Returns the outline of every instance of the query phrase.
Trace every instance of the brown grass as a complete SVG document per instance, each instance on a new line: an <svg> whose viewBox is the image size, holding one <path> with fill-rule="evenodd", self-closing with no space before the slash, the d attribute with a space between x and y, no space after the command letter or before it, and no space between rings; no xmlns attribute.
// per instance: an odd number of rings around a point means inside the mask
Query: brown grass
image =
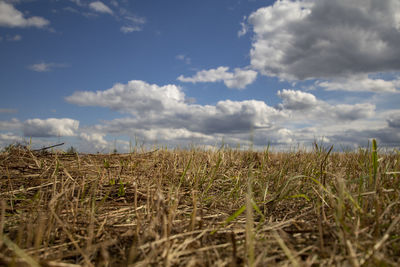
<svg viewBox="0 0 400 267"><path fill-rule="evenodd" d="M286 266L396 266L400 265L400 153L381 153L375 158L373 151L361 149L357 152L334 153L317 145L314 152L258 152L223 149L218 151L188 150L160 150L148 153L97 155L54 153L35 153L26 148L14 147L0 154L0 265L19 266L39 265L46 266L116 266L120 265L145 266Z"/></svg>

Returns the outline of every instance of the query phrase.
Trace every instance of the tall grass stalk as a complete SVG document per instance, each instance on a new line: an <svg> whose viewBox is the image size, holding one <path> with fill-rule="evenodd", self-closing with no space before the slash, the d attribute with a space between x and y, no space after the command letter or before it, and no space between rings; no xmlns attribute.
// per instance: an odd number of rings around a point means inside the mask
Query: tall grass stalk
<svg viewBox="0 0 400 267"><path fill-rule="evenodd" d="M251 165L248 172L247 184L246 203L246 241L247 261L247 265L250 267L254 267L255 265L255 249L254 222L253 213L252 194L253 172L253 168Z"/></svg>

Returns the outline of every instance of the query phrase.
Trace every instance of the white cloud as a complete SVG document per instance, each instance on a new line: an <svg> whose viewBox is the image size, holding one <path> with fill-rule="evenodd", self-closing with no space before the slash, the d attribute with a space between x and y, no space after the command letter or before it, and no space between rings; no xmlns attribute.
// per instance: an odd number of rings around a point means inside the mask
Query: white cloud
<svg viewBox="0 0 400 267"><path fill-rule="evenodd" d="M27 18L24 17L23 13L14 8L12 4L1 1L0 2L0 26L7 27L33 27L42 28L50 24L50 22L46 19L41 17L35 16Z"/></svg>
<svg viewBox="0 0 400 267"><path fill-rule="evenodd" d="M15 41L19 41L22 40L22 36L18 34L17 34L13 36L7 35L5 39L7 41L11 41L11 42ZM1 37L0 41L2 39Z"/></svg>
<svg viewBox="0 0 400 267"><path fill-rule="evenodd" d="M242 89L255 81L257 76L257 72L250 70L246 70L238 68L235 68L233 73L229 71L229 67L222 66L215 69L204 70L197 72L193 77L185 77L181 74L177 79L182 82L189 82L193 83L202 82L216 82L223 81L225 85L229 88L233 88Z"/></svg>
<svg viewBox="0 0 400 267"><path fill-rule="evenodd" d="M15 118L14 118L9 121L0 121L0 131L11 131L19 129L21 126L21 124L19 120Z"/></svg>
<svg viewBox="0 0 400 267"><path fill-rule="evenodd" d="M106 5L100 1L96 1L89 4L89 8L90 8L95 11L101 13L107 13L112 15L113 13L113 11Z"/></svg>
<svg viewBox="0 0 400 267"><path fill-rule="evenodd" d="M13 133L0 133L0 146L4 146L2 147L9 145L13 143L20 143L24 140L19 136L18 136Z"/></svg>
<svg viewBox="0 0 400 267"><path fill-rule="evenodd" d="M83 5L81 1L82 0L69 0L79 6L83 6Z"/></svg>
<svg viewBox="0 0 400 267"><path fill-rule="evenodd" d="M284 0L276 1L273 5L258 9L249 16L248 21L252 26L255 34L250 54L252 68L257 70L264 75L273 76L288 80L317 79L323 78L327 79L358 74L366 74L389 71L400 71L400 65L400 12L400 5L398 0L347 0L295 1Z"/></svg>
<svg viewBox="0 0 400 267"><path fill-rule="evenodd" d="M127 11L125 11L121 14L126 24L119 29L124 33L128 33L141 31L143 30L143 26L146 22L146 19L142 17L136 16L131 14Z"/></svg>
<svg viewBox="0 0 400 267"><path fill-rule="evenodd" d="M146 19L143 17L136 16L131 14L127 14L129 15L124 15L124 19L131 22L131 23L136 24L144 24L146 23Z"/></svg>
<svg viewBox="0 0 400 267"><path fill-rule="evenodd" d="M317 100L315 96L309 93L301 92L303 91L298 91L283 89L282 91L278 91L277 95L281 98L282 98L283 102L281 106L286 109L293 110L301 110L310 109L316 106L317 104Z"/></svg>
<svg viewBox="0 0 400 267"><path fill-rule="evenodd" d="M62 68L68 66L65 64L56 63L52 63L40 62L42 63L38 63L28 66L28 68L34 71L39 72L47 72L51 71L55 68Z"/></svg>
<svg viewBox="0 0 400 267"><path fill-rule="evenodd" d="M183 54L180 54L176 56L176 60L177 59L184 62L189 65L190 63L191 65L191 58Z"/></svg>
<svg viewBox="0 0 400 267"><path fill-rule="evenodd" d="M177 85L170 85L160 86L153 84L149 84L145 82L137 80L133 80L125 84L116 84L110 89L103 91L90 92L86 91L76 92L65 99L69 102L83 106L98 106L107 107L119 111L128 112L135 115L150 112L158 112L158 111L174 107L178 107L184 104L184 94Z"/></svg>
<svg viewBox="0 0 400 267"><path fill-rule="evenodd" d="M79 127L79 121L67 118L58 119L56 118L50 118L46 119L32 119L26 120L23 124L22 128L24 136L31 137L47 137L68 136L75 136L77 131Z"/></svg>
<svg viewBox="0 0 400 267"><path fill-rule="evenodd" d="M369 118L375 115L375 105L368 103L360 103L352 105L344 104L333 105L321 100L319 100L312 94L300 91L283 89L282 91L278 91L278 96L284 101L277 106L282 110L290 112L290 119L299 123L311 123L315 125L338 124L345 122Z"/></svg>
<svg viewBox="0 0 400 267"><path fill-rule="evenodd" d="M107 5L101 1L94 1L87 3L90 1L73 0L69 0L75 3L79 8L75 9L70 7L65 7L64 10L75 13L79 13L86 17L96 17L98 13L108 14L112 15L115 20L121 23L119 29L122 33L127 34L134 32L138 32L143 30L144 25L146 22L146 18L134 14L130 11L128 7L129 5L128 1L120 1L110 0ZM89 8L93 12L87 12L87 8Z"/></svg>
<svg viewBox="0 0 400 267"><path fill-rule="evenodd" d="M81 139L88 143L93 145L96 149L103 149L107 148L108 144L108 142L104 139L105 135L106 134L96 133L87 133L83 132L79 134L80 139Z"/></svg>
<svg viewBox="0 0 400 267"><path fill-rule="evenodd" d="M123 26L120 28L121 32L125 33L129 33L133 32L142 31L142 27L140 26Z"/></svg>
<svg viewBox="0 0 400 267"><path fill-rule="evenodd" d="M248 30L248 26L246 22L247 17L245 16L244 15L243 20L241 23L240 22L241 28L238 32L238 37L241 37L245 35L246 34Z"/></svg>
<svg viewBox="0 0 400 267"><path fill-rule="evenodd" d="M393 80L389 80L377 79L369 78L368 75L354 75L354 76L342 78L338 78L331 81L316 81L315 85L329 91L360 91L358 92L365 91L374 92L378 93L391 92L391 93L398 92L398 88L400 88L400 79L398 78Z"/></svg>

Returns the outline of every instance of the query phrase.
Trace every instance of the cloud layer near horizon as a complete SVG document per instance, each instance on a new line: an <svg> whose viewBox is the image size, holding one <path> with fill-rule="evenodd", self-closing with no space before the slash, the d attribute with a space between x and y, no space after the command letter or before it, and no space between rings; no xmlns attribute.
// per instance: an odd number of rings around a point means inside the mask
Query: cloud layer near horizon
<svg viewBox="0 0 400 267"><path fill-rule="evenodd" d="M220 101L215 105L208 105L188 104L181 88L175 85L160 86L136 80L123 84L116 84L112 88L102 91L91 92L87 91L79 91L66 98L69 103L85 106L102 106L126 114L126 117L103 122L90 128L92 132L122 136L130 136L134 134L150 142L165 142L177 144L190 141L202 144L215 144L223 138L229 144L246 143L249 139L249 132L254 131L256 145L261 146L265 145L269 142L276 145L293 145L304 142L311 142L316 138L323 137L327 140L339 141L342 134L346 136L350 131L361 131L368 128L393 132L398 122L398 113L392 115L392 120L373 122L376 116L375 105L367 103L345 104L332 104L316 98L313 94L297 90L286 89L278 91L277 95L282 99L281 103L274 107L268 105L264 102L255 100L237 101L226 100ZM396 134L389 141L397 138Z"/></svg>
<svg viewBox="0 0 400 267"><path fill-rule="evenodd" d="M288 89L279 90L277 94L281 101L277 106L270 106L263 101L253 100L237 101L225 100L213 105L189 104L180 86L172 85L159 86L136 80L124 84L116 84L112 88L102 91L78 91L66 98L69 103L84 106L96 106L112 109L126 116L79 128L79 121L67 118L31 119L22 122L18 120L0 121L0 130L18 130L26 137L50 137L77 136L89 149L106 149L111 143L104 137L109 136L130 138L135 137L148 143L165 143L171 146L189 144L215 145L222 140L227 144L234 145L238 144L246 145L252 137L255 147L261 148L269 143L273 145L287 147L310 143L317 139L351 146L364 144L370 138L376 137L382 143L387 144L400 143L400 110L394 110L377 113L373 104L366 103L346 104L331 104L318 98L313 94L303 91ZM18 136L10 132L0 136L0 144L12 140L18 140Z"/></svg>

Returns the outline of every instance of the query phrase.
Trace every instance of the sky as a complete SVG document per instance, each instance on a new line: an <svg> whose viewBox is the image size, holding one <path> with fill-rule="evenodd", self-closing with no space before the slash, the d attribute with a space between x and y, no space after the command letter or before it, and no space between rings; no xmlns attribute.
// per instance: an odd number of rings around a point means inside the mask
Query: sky
<svg viewBox="0 0 400 267"><path fill-rule="evenodd" d="M116 149L120 152L128 152L135 146L148 146L186 147L194 145L209 148L223 144L234 147L263 149L269 145L278 149L288 149L311 146L315 141L325 144L334 144L336 148L353 149L366 145L374 137L381 147L398 148L400 143L400 1L396 0L277 0L128 0L0 0L0 148L16 142L29 142L36 148L63 142L65 148L72 146L81 152L108 152Z"/></svg>

